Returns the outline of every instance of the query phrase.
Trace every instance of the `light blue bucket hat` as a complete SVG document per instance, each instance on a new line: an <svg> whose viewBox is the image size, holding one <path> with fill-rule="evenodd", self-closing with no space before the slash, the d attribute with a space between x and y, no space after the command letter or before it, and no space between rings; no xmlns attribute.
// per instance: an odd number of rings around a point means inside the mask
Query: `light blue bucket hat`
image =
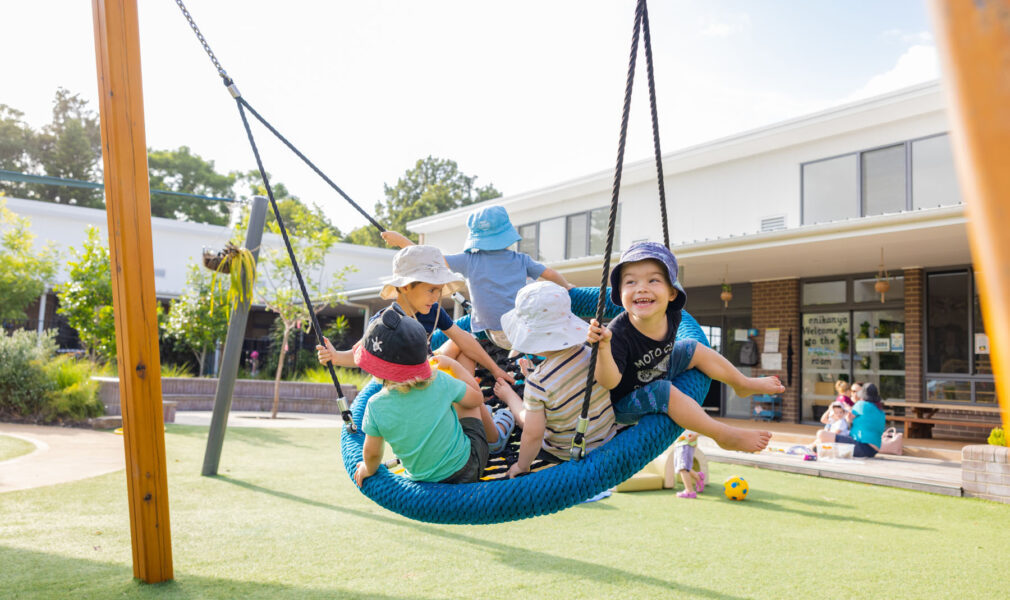
<svg viewBox="0 0 1010 600"><path fill-rule="evenodd" d="M521 237L510 221L508 214L504 207L498 206L492 206L473 211L469 216L467 222L469 233L463 250L468 251L478 250L485 251L502 250L519 241Z"/></svg>

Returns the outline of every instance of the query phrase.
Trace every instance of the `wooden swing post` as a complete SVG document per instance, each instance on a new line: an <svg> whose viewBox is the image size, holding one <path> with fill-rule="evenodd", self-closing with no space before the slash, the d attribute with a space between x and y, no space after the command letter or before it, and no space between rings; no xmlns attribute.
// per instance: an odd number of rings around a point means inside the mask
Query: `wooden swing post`
<svg viewBox="0 0 1010 600"><path fill-rule="evenodd" d="M93 5L106 205L122 412L134 576L150 584L173 579L158 334L153 262L150 197L142 90L138 19L136 0L93 0Z"/></svg>
<svg viewBox="0 0 1010 600"><path fill-rule="evenodd" d="M1010 221L1010 0L932 0L931 6L936 28L950 109L951 136L960 183L967 205L969 239L974 263L977 269L985 329L989 332L991 357L1004 427L1010 426L1010 238L1004 230Z"/></svg>

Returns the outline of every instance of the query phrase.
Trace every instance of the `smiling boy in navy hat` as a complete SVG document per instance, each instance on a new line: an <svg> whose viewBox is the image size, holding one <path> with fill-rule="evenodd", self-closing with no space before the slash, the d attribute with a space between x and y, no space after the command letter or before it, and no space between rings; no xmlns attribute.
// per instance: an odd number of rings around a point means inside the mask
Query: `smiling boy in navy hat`
<svg viewBox="0 0 1010 600"><path fill-rule="evenodd" d="M610 273L611 297L614 303L622 305L625 310L604 329L593 318L586 341L600 344L595 373L597 382L610 390L617 423L634 424L645 414L666 414L684 428L700 432L711 437L724 448L754 452L764 448L770 438L770 432L749 430L729 426L711 419L695 401L672 385L671 381L679 374L691 368L697 368L710 377L733 387L738 396L745 397L756 393L769 394L782 393L784 389L777 377L747 378L719 353L691 339L675 340L687 294L679 281L677 259L667 247L654 242L637 242L630 246Z"/></svg>

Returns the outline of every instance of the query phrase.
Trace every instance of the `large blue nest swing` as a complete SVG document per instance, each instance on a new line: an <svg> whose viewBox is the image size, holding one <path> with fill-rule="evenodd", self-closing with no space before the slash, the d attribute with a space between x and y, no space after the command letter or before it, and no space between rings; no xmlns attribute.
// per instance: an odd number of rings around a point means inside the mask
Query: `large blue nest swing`
<svg viewBox="0 0 1010 600"><path fill-rule="evenodd" d="M389 510L419 521L454 524L491 524L551 514L577 504L628 479L671 445L683 429L664 415L650 415L578 461L571 461L510 480L497 480L466 484L419 483L391 472L384 466L364 482L361 491L373 501ZM360 425L368 399L382 388L373 381L358 394L350 411L358 432L344 431L341 441L343 463L352 481L357 462L361 461L364 438ZM694 369L677 376L673 384L700 403L705 399L711 379ZM573 312L582 317L593 316L588 310L600 290L593 288L575 288L571 292ZM695 319L685 312L676 339L693 338L707 345L707 339ZM620 312L620 308L608 303L611 309L606 316L611 318ZM462 328L469 330L469 316L456 322ZM433 348L440 342L433 337Z"/></svg>
<svg viewBox="0 0 1010 600"><path fill-rule="evenodd" d="M437 523L468 524L496 523L549 514L573 506L629 478L671 445L682 429L664 415L650 415L586 456L515 479L463 484L418 483L390 472L384 465L363 483L362 492L381 506L412 519ZM648 13L645 0L637 1L607 236L600 288L576 288L571 291L572 311L582 317L593 316L592 305L596 298L595 319L613 318L622 310L609 301L607 282L612 250L630 105L640 32L644 41L664 244L670 247L659 136ZM307 306L312 306L247 117L250 113L381 232L386 230L267 121L245 99L220 64L181 0L176 0L236 103L270 202ZM364 435L359 430L368 400L381 389L379 383L370 383L357 397L350 408L340 392L340 384L332 365L328 365L345 424L341 444L344 465L351 479L362 454ZM711 379L693 369L674 378L674 385L701 404L707 393ZM693 339L709 344L696 321L685 312L676 339ZM321 330L313 310L308 311L318 343L323 344ZM597 353L593 348L589 372L593 372ZM586 418L589 394L585 394L582 417ZM469 331L469 316L457 323ZM431 342L440 345L440 331Z"/></svg>

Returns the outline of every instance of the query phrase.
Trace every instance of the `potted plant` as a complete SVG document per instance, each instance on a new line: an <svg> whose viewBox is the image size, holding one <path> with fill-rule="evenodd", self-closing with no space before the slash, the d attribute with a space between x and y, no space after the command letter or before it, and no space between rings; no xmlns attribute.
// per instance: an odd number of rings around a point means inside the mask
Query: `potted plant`
<svg viewBox="0 0 1010 600"><path fill-rule="evenodd" d="M203 252L203 262L204 266L214 272L211 284L211 312L214 308L214 299L220 293L225 292L223 281L219 279L219 275L224 274L229 275L230 281L226 294L226 303L229 313L241 304L251 301L256 269L256 260L252 253L249 249L228 242L222 250L215 253L205 248Z"/></svg>
<svg viewBox="0 0 1010 600"><path fill-rule="evenodd" d="M724 303L724 308L728 308L728 303L732 300L733 296L732 291L732 286L728 283L724 281L721 286L722 290L720 294L720 298Z"/></svg>

